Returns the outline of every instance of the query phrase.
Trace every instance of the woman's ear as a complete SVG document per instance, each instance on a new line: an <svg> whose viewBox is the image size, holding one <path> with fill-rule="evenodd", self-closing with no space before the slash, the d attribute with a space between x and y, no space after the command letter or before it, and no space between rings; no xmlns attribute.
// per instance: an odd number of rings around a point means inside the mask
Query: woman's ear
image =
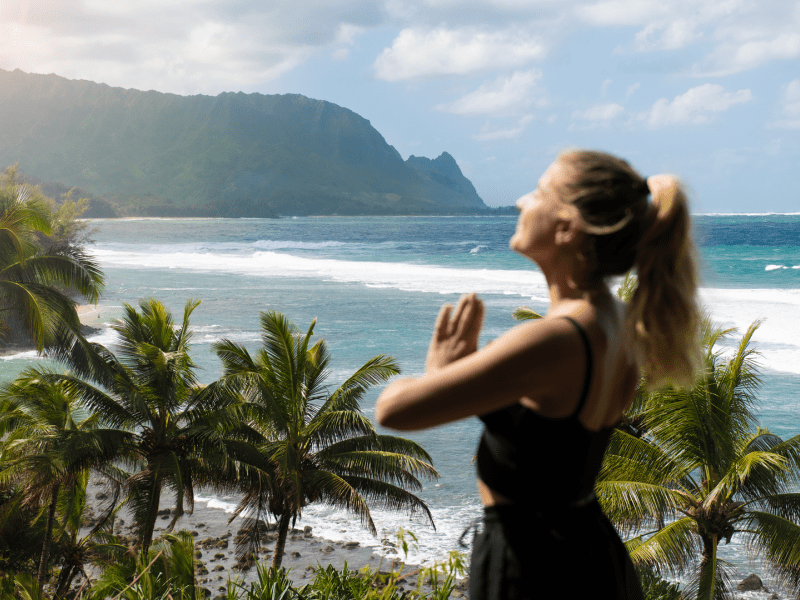
<svg viewBox="0 0 800 600"><path fill-rule="evenodd" d="M558 246L568 246L574 244L579 238L583 232L579 223L580 219L576 209L571 206L566 206L558 213L558 222L556 223L555 238L555 244Z"/></svg>

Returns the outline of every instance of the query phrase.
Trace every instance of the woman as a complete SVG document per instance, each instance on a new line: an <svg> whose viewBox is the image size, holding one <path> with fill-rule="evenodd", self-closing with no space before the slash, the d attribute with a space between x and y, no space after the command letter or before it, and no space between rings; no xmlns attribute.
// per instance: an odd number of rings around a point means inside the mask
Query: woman
<svg viewBox="0 0 800 600"><path fill-rule="evenodd" d="M534 598L549 581L558 588L558 597L638 598L642 593L623 544L597 504L593 488L611 432L633 400L642 373L649 385L692 383L700 361L694 254L685 195L675 177L664 175L643 179L623 160L600 152L570 151L560 155L539 180L537 189L516 201L520 215L510 248L536 262L545 276L551 298L547 317L519 325L478 351L484 306L474 294L461 298L455 310L444 305L436 322L423 378L398 380L385 388L378 401L375 414L382 425L401 430L428 428L477 414L485 424L477 455L478 486L484 506L484 531L475 540L471 565L470 600ZM639 284L628 305L611 293L607 280L635 268Z"/></svg>

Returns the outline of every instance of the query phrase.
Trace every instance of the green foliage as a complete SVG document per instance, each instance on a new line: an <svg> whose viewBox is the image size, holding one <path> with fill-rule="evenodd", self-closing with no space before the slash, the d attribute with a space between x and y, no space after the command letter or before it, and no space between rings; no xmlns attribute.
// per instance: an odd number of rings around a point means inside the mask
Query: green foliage
<svg viewBox="0 0 800 600"><path fill-rule="evenodd" d="M214 489L226 476L226 452L219 437L215 432L215 420L199 398L194 364L189 353L191 334L189 326L190 315L201 302L189 300L185 306L182 321L177 324L168 310L156 299L148 299L140 301L139 310L125 304L124 317L112 326L119 336L117 355L98 344L77 343L65 353L75 374L49 374L46 379L63 385L78 397L86 409L91 411L103 425L96 437L95 446L101 450L107 464L122 465L131 471L121 481L127 494L126 505L133 511L140 548L146 552L151 542L159 504L164 489L172 492L176 508L167 529L172 528L187 508L192 510L195 488L202 485Z"/></svg>
<svg viewBox="0 0 800 600"><path fill-rule="evenodd" d="M201 596L195 583L195 564L193 539L189 532L181 531L175 534L167 534L155 541L147 553L135 557L129 554L118 557L112 561L105 562L103 571L92 587L90 596L94 600L104 600L112 597L127 600L166 600L170 597L174 600L200 600Z"/></svg>
<svg viewBox="0 0 800 600"><path fill-rule="evenodd" d="M377 434L372 424L360 411L360 400L371 386L385 381L400 371L394 360L382 355L371 358L332 392L325 385L330 358L324 339L311 344L315 321L303 335L296 325L279 312L261 313L262 347L254 356L245 348L228 340L217 343L214 348L223 365L223 377L205 388L202 394L204 405L220 407L214 417L219 426L226 429L226 448L230 456L239 462L238 485L244 495L235 513L249 512L238 549L239 554L258 551L260 522L272 515L278 519L278 534L272 566L280 566L288 527L309 503L320 502L345 509L359 517L363 525L376 532L369 505L420 512L433 522L427 505L409 490L421 489L420 477L439 477L431 465L431 459L421 446L404 438Z"/></svg>
<svg viewBox="0 0 800 600"><path fill-rule="evenodd" d="M59 339L78 329L80 325L71 293L77 293L90 302L96 301L103 287L103 275L96 263L86 255L80 245L58 244L43 246L42 240L53 233L53 221L48 202L35 187L30 186L19 180L16 166L11 166L0 177L0 328L6 332L23 333L31 337L38 350L54 345ZM68 220L66 215L62 215L59 227L66 231Z"/></svg>
<svg viewBox="0 0 800 600"><path fill-rule="evenodd" d="M81 220L82 215L89 209L89 201L86 197L75 201L72 197L74 188L62 195L60 205L51 204L51 232L47 241L42 245L46 248L54 246L66 246L82 248L90 241L87 237L90 233L88 223Z"/></svg>
<svg viewBox="0 0 800 600"><path fill-rule="evenodd" d="M647 568L641 568L638 572L645 600L681 600L682 593L678 584L670 582L662 578L655 572Z"/></svg>
<svg viewBox="0 0 800 600"><path fill-rule="evenodd" d="M543 317L541 314L537 313L528 307L524 306L516 308L513 314L513 318L516 320L521 321L539 319Z"/></svg>
<svg viewBox="0 0 800 600"><path fill-rule="evenodd" d="M185 216L272 217L282 214L411 214L483 212L487 207L447 152L432 161L414 156L406 162L365 119L344 107L294 94L273 95L224 93L217 96L181 96L115 88L89 82L0 70L0 88L5 92L0 107L0 121L3 125L0 154L20 157L29 172L47 180L63 182L108 197L129 214L157 216ZM36 103L17 100L36 95Z"/></svg>
<svg viewBox="0 0 800 600"><path fill-rule="evenodd" d="M706 325L704 333L706 369L691 389L666 388L641 397L632 420L639 424L633 432L630 427L618 428L612 435L595 490L606 513L623 534L636 534L626 543L634 564L662 573L691 574L694 582L688 589L702 600L727 597L731 592L723 561L717 557L718 544L735 536L743 536L751 549L760 551L763 559L791 590L800 591L800 497L795 488L800 476L800 435L785 441L766 430L755 426L755 403L759 382L755 351L749 347L757 322L749 328L730 355L718 349L716 344L729 332Z"/></svg>

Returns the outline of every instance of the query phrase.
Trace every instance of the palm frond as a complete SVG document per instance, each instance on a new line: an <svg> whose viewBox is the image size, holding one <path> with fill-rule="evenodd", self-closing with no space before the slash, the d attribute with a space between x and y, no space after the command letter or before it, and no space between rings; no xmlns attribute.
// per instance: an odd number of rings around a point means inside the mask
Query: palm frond
<svg viewBox="0 0 800 600"><path fill-rule="evenodd" d="M700 547L695 524L691 518L684 517L667 525L648 537L638 537L626 543L632 562L636 565L644 565L660 573L671 573L679 576L693 565Z"/></svg>
<svg viewBox="0 0 800 600"><path fill-rule="evenodd" d="M787 468L786 461L779 455L773 452L765 451L752 451L738 457L730 466L728 470L719 480L706 496L704 503L708 505L721 502L731 498L742 489L750 489L752 498L753 491L772 493L778 491L775 484L781 480Z"/></svg>
<svg viewBox="0 0 800 600"><path fill-rule="evenodd" d="M526 306L522 306L515 309L512 315L514 319L520 321L540 319L543 316Z"/></svg>
<svg viewBox="0 0 800 600"><path fill-rule="evenodd" d="M624 535L634 532L649 524L657 527L677 515L682 508L691 507L691 499L685 493L659 485L627 480L619 481L604 480L596 483L595 490L604 512L620 531Z"/></svg>
<svg viewBox="0 0 800 600"><path fill-rule="evenodd" d="M790 589L791 593L796 594L800 593L800 524L771 513L759 511L749 511L747 522L747 529L752 532L748 539L749 548L765 558L772 571L782 583Z"/></svg>

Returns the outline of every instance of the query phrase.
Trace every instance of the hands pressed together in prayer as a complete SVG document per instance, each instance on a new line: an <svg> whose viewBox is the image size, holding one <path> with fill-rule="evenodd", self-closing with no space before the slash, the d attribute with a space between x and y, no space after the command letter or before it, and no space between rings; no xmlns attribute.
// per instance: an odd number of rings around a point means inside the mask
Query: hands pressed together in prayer
<svg viewBox="0 0 800 600"><path fill-rule="evenodd" d="M447 304L442 307L436 321L426 360L426 373L432 373L464 357L477 351L479 338L484 316L484 307L482 301L473 293L461 297L454 312L451 305Z"/></svg>

